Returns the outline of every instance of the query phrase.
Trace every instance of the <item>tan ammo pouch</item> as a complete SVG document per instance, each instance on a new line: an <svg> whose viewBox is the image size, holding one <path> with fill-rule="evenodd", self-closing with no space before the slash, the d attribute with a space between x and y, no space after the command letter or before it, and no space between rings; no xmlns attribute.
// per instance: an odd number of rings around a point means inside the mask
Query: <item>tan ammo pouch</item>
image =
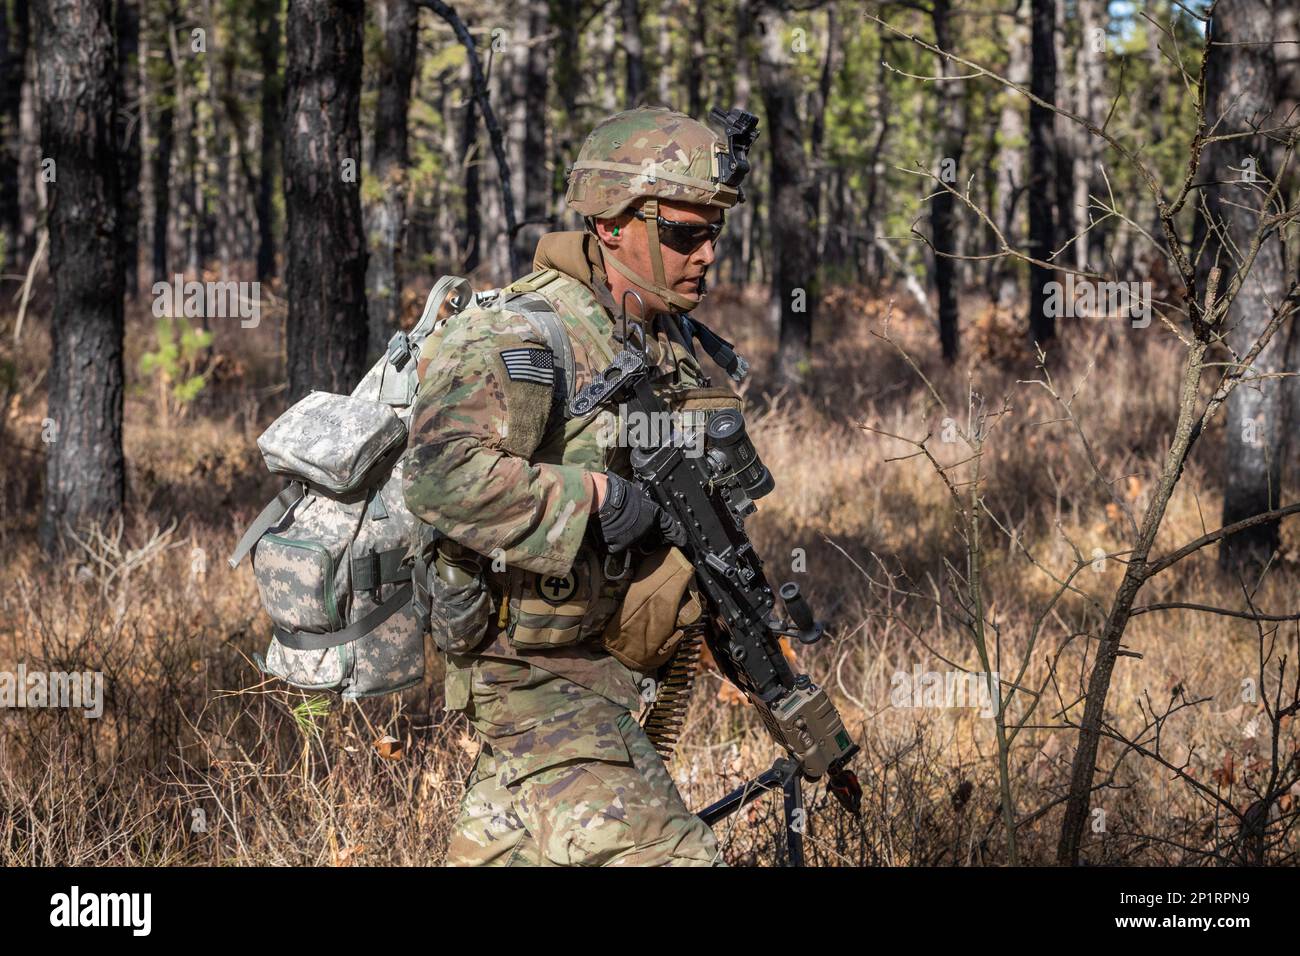
<svg viewBox="0 0 1300 956"><path fill-rule="evenodd" d="M742 399L725 386L712 386L681 389L665 396L673 409L680 412L697 410L714 411L727 408L742 411Z"/></svg>
<svg viewBox="0 0 1300 956"><path fill-rule="evenodd" d="M604 629L603 645L609 653L631 669L644 673L657 669L667 661L684 635L683 628L698 621L703 611L702 604L693 586L694 568L682 551L674 546L651 553L641 560L624 600Z"/></svg>
<svg viewBox="0 0 1300 956"><path fill-rule="evenodd" d="M680 549L671 547L651 553L641 560L625 598L603 631L603 645L610 654L632 669L643 673L655 670L667 662L684 635L684 628L699 621L703 614L703 604L694 582L694 567ZM727 408L741 410L741 399L725 386L669 388L663 396L675 412L701 411L711 412Z"/></svg>
<svg viewBox="0 0 1300 956"><path fill-rule="evenodd" d="M515 569L507 573L508 612L500 622L504 626L508 625L508 638L511 645L519 648L536 649L571 645L582 639L582 626L601 578L594 554L588 549L583 549L567 575L556 576Z"/></svg>

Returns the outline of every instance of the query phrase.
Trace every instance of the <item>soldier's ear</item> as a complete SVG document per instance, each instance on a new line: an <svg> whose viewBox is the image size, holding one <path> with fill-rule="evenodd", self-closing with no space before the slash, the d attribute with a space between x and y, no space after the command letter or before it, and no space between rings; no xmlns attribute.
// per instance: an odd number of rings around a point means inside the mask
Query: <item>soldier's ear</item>
<svg viewBox="0 0 1300 956"><path fill-rule="evenodd" d="M614 249L618 249L626 237L626 215L613 219L595 219L596 234L602 245Z"/></svg>

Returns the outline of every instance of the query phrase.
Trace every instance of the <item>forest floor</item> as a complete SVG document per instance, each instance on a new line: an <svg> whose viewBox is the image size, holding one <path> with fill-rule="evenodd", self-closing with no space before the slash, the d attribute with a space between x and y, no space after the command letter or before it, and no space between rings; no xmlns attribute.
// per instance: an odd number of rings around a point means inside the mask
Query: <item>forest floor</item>
<svg viewBox="0 0 1300 956"><path fill-rule="evenodd" d="M751 435L777 482L750 525L773 582L798 579L830 638L798 653L800 665L828 687L863 751L855 762L866 795L861 819L847 818L819 785L807 786L809 861L821 865L991 865L1009 860L999 795L995 722L979 701L904 694L902 679L985 670L954 606L969 565L948 492L929 463L892 435L925 437L945 465L969 455L944 432L968 424L968 408L1011 409L997 419L983 452L982 601L1000 639L993 662L1002 679L1039 691L1037 707L1009 748L1020 862L1052 863L1087 671L1101 617L1121 576L1129 508L1140 518L1172 431L1180 357L1175 338L1157 322L1139 331L1118 320L1069 319L1047 362L1115 496L1097 482L1080 439L1045 388L1013 319L969 304L961 363L941 364L931 326L900 292L887 333L916 360L914 370L882 336L890 301L878 290L832 289L818 318L812 390L800 397L771 390L775 337L759 289L719 289L700 314L748 356L757 372L745 391ZM215 319L211 380L187 408L165 407L157 378L142 376L138 360L155 335L144 297L128 309L125 435L130 513L119 528L85 542L61 564L49 565L36 549L49 357L48 321L32 314L15 345L12 313L1 321L4 411L0 424L0 669L103 671L107 708L99 720L62 710L0 710L0 863L47 865L429 864L439 862L476 746L462 717L443 711L439 663L432 655L425 687L352 706L261 679L250 655L264 651L271 631L247 563L233 573L224 562L242 529L279 486L265 471L254 442L283 404L282 304L265 310L258 328ZM1230 860L1241 835L1238 820L1276 765L1297 752L1295 724L1266 718L1285 655L1287 694L1299 660L1295 622L1259 628L1248 620L1175 610L1135 617L1110 691L1107 725L1131 738L1156 719L1160 760L1108 739L1098 761L1113 785L1097 793L1082 855L1090 863L1195 865ZM690 806L699 808L768 766L776 755L756 716L708 672L702 675L671 770ZM1284 526L1281 558L1259 586L1220 573L1213 548L1197 553L1145 587L1138 604L1181 601L1241 609L1244 584L1261 610L1290 614L1300 578L1300 539ZM1223 421L1204 435L1172 500L1155 552L1164 554L1220 524ZM771 865L776 857L780 801L765 798L716 828L730 864ZM1044 613L1077 550L1090 561L1066 598ZM1267 850L1274 862L1297 852L1294 834ZM1008 714L1023 718L1031 696L1018 695ZM921 373L950 407L936 409Z"/></svg>

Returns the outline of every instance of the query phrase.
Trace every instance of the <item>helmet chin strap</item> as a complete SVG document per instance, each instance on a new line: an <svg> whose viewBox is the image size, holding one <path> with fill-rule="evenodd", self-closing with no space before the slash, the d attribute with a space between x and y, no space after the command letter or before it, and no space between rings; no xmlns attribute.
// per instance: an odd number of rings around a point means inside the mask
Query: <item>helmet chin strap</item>
<svg viewBox="0 0 1300 956"><path fill-rule="evenodd" d="M645 214L645 223L648 235L650 256L654 274L653 282L640 275L612 255L608 249L603 250L604 259L617 271L630 281L644 289L658 295L665 303L687 312L695 308L699 303L668 288L659 240L657 221L659 210L657 198L649 198L643 204L642 208Z"/></svg>

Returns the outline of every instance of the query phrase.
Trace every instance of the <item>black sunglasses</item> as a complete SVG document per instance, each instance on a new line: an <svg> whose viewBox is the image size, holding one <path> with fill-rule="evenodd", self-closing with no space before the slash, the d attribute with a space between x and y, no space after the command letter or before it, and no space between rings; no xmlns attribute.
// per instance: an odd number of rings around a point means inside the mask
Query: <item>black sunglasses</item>
<svg viewBox="0 0 1300 956"><path fill-rule="evenodd" d="M687 223L666 219L661 215L656 216L659 239L662 244L680 254L689 254L707 241L716 241L722 230L725 223L725 216L712 223ZM633 212L635 218L646 221L647 217L644 211L638 209Z"/></svg>

